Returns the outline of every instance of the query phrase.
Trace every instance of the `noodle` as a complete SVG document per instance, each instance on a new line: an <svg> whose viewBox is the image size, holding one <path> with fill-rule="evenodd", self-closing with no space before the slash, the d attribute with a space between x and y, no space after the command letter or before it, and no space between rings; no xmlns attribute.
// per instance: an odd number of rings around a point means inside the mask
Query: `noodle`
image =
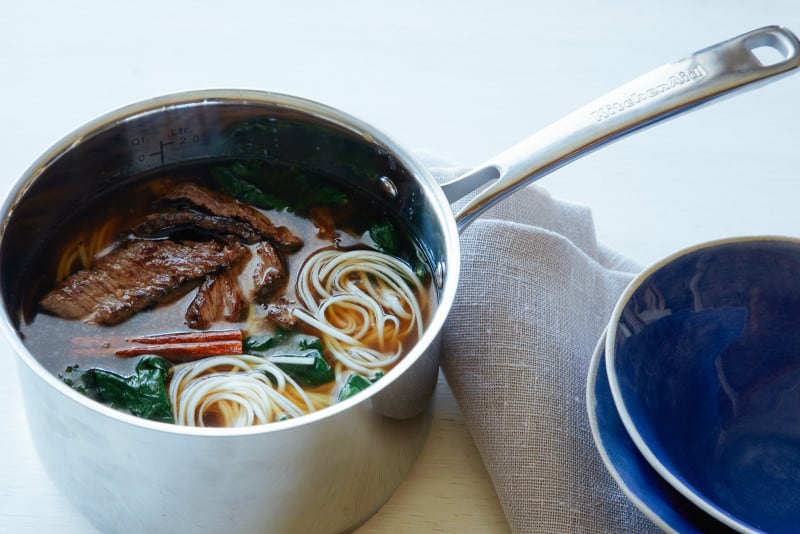
<svg viewBox="0 0 800 534"><path fill-rule="evenodd" d="M305 391L290 377L273 363L261 357L246 355L212 357L174 368L174 372L169 384L169 394L176 423L188 426L207 426L210 420L214 426L237 427L268 423L286 418L293 418L316 410L327 404L327 395Z"/></svg>
<svg viewBox="0 0 800 534"><path fill-rule="evenodd" d="M59 259L56 271L56 282L66 278L75 271L77 261L80 268L85 269L90 268L96 257L114 241L114 235L120 224L120 217L111 217L100 226L89 233L88 237L82 233L78 235L75 241L65 248Z"/></svg>
<svg viewBox="0 0 800 534"><path fill-rule="evenodd" d="M434 301L430 275L413 235L387 218L380 206L350 201L347 192L314 177L290 182L270 169L253 168L244 159L218 164L203 163L127 182L84 205L78 214L60 224L41 254L48 260L46 277L56 274L55 284L38 284L24 303L26 344L55 372L75 366L72 358L89 355L100 364L69 377L70 385L107 404L156 420L197 427L237 427L263 424L302 416L346 400L372 385L395 366L421 336ZM117 390L108 395L88 379L93 373L113 373ZM131 370L130 357L152 357L140 370L138 360ZM377 250L379 242L398 252L399 258ZM265 198L281 207L259 207Z"/></svg>
<svg viewBox="0 0 800 534"><path fill-rule="evenodd" d="M73 270L73 266L75 262L79 257L79 253L77 247L70 249L60 257L58 266L56 272L56 280L59 281L65 278L71 274Z"/></svg>
<svg viewBox="0 0 800 534"><path fill-rule="evenodd" d="M297 285L297 296L306 309L297 308L292 311L298 319L318 330L328 351L337 361L337 376L341 376L340 365L365 376L393 365L403 354L403 341L410 335L420 336L423 326L423 313L418 296L424 295L422 284L408 265L396 258L376 251L359 249L346 251L328 249L317 253L308 259L300 272Z"/></svg>

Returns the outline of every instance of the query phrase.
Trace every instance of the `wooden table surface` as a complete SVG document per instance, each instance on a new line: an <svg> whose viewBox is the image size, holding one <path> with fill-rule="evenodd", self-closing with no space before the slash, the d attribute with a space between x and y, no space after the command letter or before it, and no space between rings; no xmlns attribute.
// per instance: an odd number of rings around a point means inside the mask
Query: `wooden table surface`
<svg viewBox="0 0 800 534"><path fill-rule="evenodd" d="M406 480L392 497L358 532L366 534L378 533L392 534L400 532L450 532L483 534L511 532L480 456L470 436L462 415L447 383L441 374L435 398L434 418L430 436L418 460Z"/></svg>

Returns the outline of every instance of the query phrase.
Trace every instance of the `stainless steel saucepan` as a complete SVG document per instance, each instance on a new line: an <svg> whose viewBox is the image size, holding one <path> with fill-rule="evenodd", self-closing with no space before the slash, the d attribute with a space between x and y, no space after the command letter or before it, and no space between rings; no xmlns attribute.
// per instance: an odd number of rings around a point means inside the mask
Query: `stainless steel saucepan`
<svg viewBox="0 0 800 534"><path fill-rule="evenodd" d="M18 370L30 430L40 458L55 483L102 532L340 532L355 529L384 503L406 475L424 443L430 424L430 402L437 378L441 332L457 290L460 256L459 231L501 198L578 157L624 135L722 96L796 70L800 63L800 43L789 30L769 26L718 44L638 78L516 145L458 179L440 187L419 162L375 128L337 110L296 97L255 91L211 90L165 96L129 106L87 124L54 145L24 173L3 205L0 244L0 283L2 287L2 328L18 356ZM439 302L424 335L395 369L365 391L337 405L295 420L242 429L187 428L139 419L98 404L67 387L30 355L18 331L21 291L36 273L31 261L46 230L66 218L81 200L154 169L236 156L270 159L339 177L343 185L395 212L417 236L433 270ZM494 180L453 216L450 203ZM781 59L766 65L758 59L757 48L776 49Z"/></svg>

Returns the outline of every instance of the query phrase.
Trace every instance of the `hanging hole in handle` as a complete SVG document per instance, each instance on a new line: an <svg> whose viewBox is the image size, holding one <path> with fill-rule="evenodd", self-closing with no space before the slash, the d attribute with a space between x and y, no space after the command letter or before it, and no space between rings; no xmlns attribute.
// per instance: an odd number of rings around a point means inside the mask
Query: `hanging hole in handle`
<svg viewBox="0 0 800 534"><path fill-rule="evenodd" d="M773 33L764 33L750 36L744 41L744 45L760 64L764 67L770 67L781 63L790 58L794 52L794 48L791 43L786 40L784 35Z"/></svg>

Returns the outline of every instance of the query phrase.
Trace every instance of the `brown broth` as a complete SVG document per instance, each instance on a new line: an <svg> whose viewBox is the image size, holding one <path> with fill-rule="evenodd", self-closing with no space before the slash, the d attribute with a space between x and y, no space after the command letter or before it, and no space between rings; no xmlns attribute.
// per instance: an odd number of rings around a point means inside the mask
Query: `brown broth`
<svg viewBox="0 0 800 534"><path fill-rule="evenodd" d="M70 253L81 240L89 250L92 237L102 225L112 221L112 236L131 228L153 211L154 201L169 183L190 180L209 185L209 166L201 165L172 171L167 175L155 175L123 186L81 208L76 216L54 231L37 264L44 276L35 283L31 293L23 305L25 321L18 327L27 347L47 369L56 374L62 373L66 367L77 364L83 369L95 367L126 374L131 373L137 359L117 356L112 351L129 337L191 330L185 323L184 315L197 290L197 284L189 285L169 300L139 313L115 326L88 324L80 320L67 320L37 310L38 299L56 284L59 259ZM364 222L384 220L388 216L382 208L367 201L362 202L351 199L347 205L330 210L336 220L338 238L321 237L315 224L303 215L284 210L260 210L277 226L285 226L306 243L299 251L282 255L289 282L285 287L284 299L295 302L295 283L299 270L310 254L322 248L331 247L348 248L374 245L366 235ZM264 325L264 321L253 321L265 314L261 305L251 305L250 319L234 324L223 322L212 324L211 330L234 328L253 334L254 324ZM425 304L427 322L434 300L430 274L425 275L425 286L428 294L419 296ZM245 289L252 275L252 268L245 268L240 277ZM333 385L326 384L313 390L321 392L332 389ZM72 271L80 269L79 254L72 267ZM416 340L407 339L405 346L410 348ZM315 334L307 327L302 327L306 333Z"/></svg>

